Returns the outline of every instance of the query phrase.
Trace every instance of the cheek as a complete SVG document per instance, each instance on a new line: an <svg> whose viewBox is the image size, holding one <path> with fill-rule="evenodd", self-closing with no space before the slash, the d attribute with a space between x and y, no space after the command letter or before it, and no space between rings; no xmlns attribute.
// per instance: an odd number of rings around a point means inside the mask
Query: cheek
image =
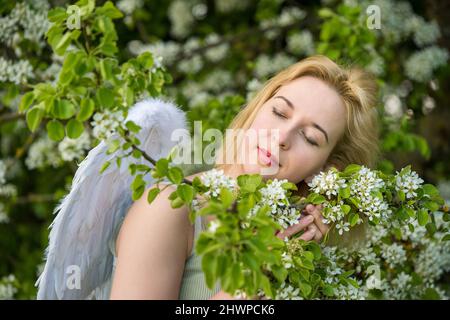
<svg viewBox="0 0 450 320"><path fill-rule="evenodd" d="M294 154L294 152L289 155L289 165L287 169L286 176L290 181L297 183L303 180L309 176L317 170L317 168L320 168L323 161L324 156L316 150L312 150L307 146L302 146L300 151L298 148Z"/></svg>

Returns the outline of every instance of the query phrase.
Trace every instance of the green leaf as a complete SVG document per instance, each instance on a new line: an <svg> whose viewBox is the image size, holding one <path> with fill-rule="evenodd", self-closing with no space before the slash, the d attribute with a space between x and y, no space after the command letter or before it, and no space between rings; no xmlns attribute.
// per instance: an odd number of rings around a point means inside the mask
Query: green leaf
<svg viewBox="0 0 450 320"><path fill-rule="evenodd" d="M328 18L333 16L334 14L334 13L331 9L327 8L321 8L318 12L319 17L324 18Z"/></svg>
<svg viewBox="0 0 450 320"><path fill-rule="evenodd" d="M68 15L64 9L60 7L56 7L58 8L54 8L48 11L47 17L49 21L55 23L59 23L64 22Z"/></svg>
<svg viewBox="0 0 450 320"><path fill-rule="evenodd" d="M112 19L116 19L124 17L123 16L122 12L117 9L111 1L107 1L103 6L96 9L96 14L100 16L106 16Z"/></svg>
<svg viewBox="0 0 450 320"><path fill-rule="evenodd" d="M171 168L170 168L167 175L170 181L175 184L180 184L184 178L182 170L178 167L173 167Z"/></svg>
<svg viewBox="0 0 450 320"><path fill-rule="evenodd" d="M330 297L334 296L334 290L333 286L326 284L323 288L323 292L326 296Z"/></svg>
<svg viewBox="0 0 450 320"><path fill-rule="evenodd" d="M324 196L319 194L314 193L310 193L312 194L309 194L306 200L306 202L314 204L320 204L324 202L326 200Z"/></svg>
<svg viewBox="0 0 450 320"><path fill-rule="evenodd" d="M346 198L350 197L350 188L348 187L344 188L340 188L339 191L339 195L340 195L342 199L346 199Z"/></svg>
<svg viewBox="0 0 450 320"><path fill-rule="evenodd" d="M106 108L111 108L114 104L114 95L113 91L107 88L103 87L97 91L97 95L96 95L100 105Z"/></svg>
<svg viewBox="0 0 450 320"><path fill-rule="evenodd" d="M202 258L201 262L203 273L204 271L205 280L208 287L208 288L212 289L213 288L216 276L217 264L218 262L217 255L213 254L205 254Z"/></svg>
<svg viewBox="0 0 450 320"><path fill-rule="evenodd" d="M58 83L61 87L65 87L69 85L74 77L75 76L71 69L63 72L61 72L58 79Z"/></svg>
<svg viewBox="0 0 450 320"><path fill-rule="evenodd" d="M68 119L72 117L75 113L76 111L74 106L69 100L63 99L61 100L55 100L53 104L52 113L56 118L61 119Z"/></svg>
<svg viewBox="0 0 450 320"><path fill-rule="evenodd" d="M262 273L260 280L260 285L263 289L264 292L266 296L271 297L275 296L274 295L274 292L273 292L271 284L268 278L268 277L263 274Z"/></svg>
<svg viewBox="0 0 450 320"><path fill-rule="evenodd" d="M56 54L61 56L64 55L65 52L67 48L70 44L72 39L72 32L68 31L59 39L55 47L54 46L54 50Z"/></svg>
<svg viewBox="0 0 450 320"><path fill-rule="evenodd" d="M424 207L428 209L432 212L434 212L438 210L439 210L439 205L433 201L425 201L423 204Z"/></svg>
<svg viewBox="0 0 450 320"><path fill-rule="evenodd" d="M117 139L113 140L108 142L108 148L107 153L108 155L113 153L119 149L120 147L120 141Z"/></svg>
<svg viewBox="0 0 450 320"><path fill-rule="evenodd" d="M362 166L354 164L350 164L344 169L344 173L347 175L351 175L360 171Z"/></svg>
<svg viewBox="0 0 450 320"><path fill-rule="evenodd" d="M192 186L186 184L182 184L178 186L177 191L178 194L181 199L186 203L188 203L192 201L194 195L194 191L192 187Z"/></svg>
<svg viewBox="0 0 450 320"><path fill-rule="evenodd" d="M288 275L288 270L282 267L277 266L273 266L272 268L272 272L273 274L280 283L284 282Z"/></svg>
<svg viewBox="0 0 450 320"><path fill-rule="evenodd" d="M230 190L229 190L226 188L221 188L220 194L220 198L223 204L224 208L227 208L232 204L233 200L233 195Z"/></svg>
<svg viewBox="0 0 450 320"><path fill-rule="evenodd" d="M145 187L143 186L142 186L138 188L133 191L132 196L132 200L135 201L141 198L141 197L145 191Z"/></svg>
<svg viewBox="0 0 450 320"><path fill-rule="evenodd" d="M100 170L100 173L102 173L109 167L110 163L110 161L105 161L107 162L104 162Z"/></svg>
<svg viewBox="0 0 450 320"><path fill-rule="evenodd" d="M161 190L158 188L154 188L150 189L147 196L147 200L149 204L151 204L159 193L160 193Z"/></svg>
<svg viewBox="0 0 450 320"><path fill-rule="evenodd" d="M298 190L298 188L294 183L290 182L286 182L281 185L283 189L288 190Z"/></svg>
<svg viewBox="0 0 450 320"><path fill-rule="evenodd" d="M438 190L434 185L430 184L424 184L422 187L422 189L424 193L429 195L431 197L440 195Z"/></svg>
<svg viewBox="0 0 450 320"><path fill-rule="evenodd" d="M248 193L252 193L256 191L258 186L262 183L262 179L261 175L257 174L245 174L243 175L238 176L237 180L242 192L243 191Z"/></svg>
<svg viewBox="0 0 450 320"><path fill-rule="evenodd" d="M152 54L149 52L145 52L141 54L137 57L137 59L138 61L144 69L150 69L152 66L153 68L153 63L154 63Z"/></svg>
<svg viewBox="0 0 450 320"><path fill-rule="evenodd" d="M126 126L130 131L134 133L138 133L141 129L141 127L133 122L133 121L129 120L131 121L127 121L125 125L126 125Z"/></svg>
<svg viewBox="0 0 450 320"><path fill-rule="evenodd" d="M259 272L259 265L258 260L255 255L249 252L244 252L242 257L245 264L247 266L253 270L257 272Z"/></svg>
<svg viewBox="0 0 450 320"><path fill-rule="evenodd" d="M232 270L231 272L234 283L237 288L238 286L238 288L243 286L245 281L243 273L239 264L240 263L234 262L232 266Z"/></svg>
<svg viewBox="0 0 450 320"><path fill-rule="evenodd" d="M359 219L359 215L355 213L351 213L349 216L349 220L351 228L352 227L354 226L358 223Z"/></svg>
<svg viewBox="0 0 450 320"><path fill-rule="evenodd" d="M299 285L299 287L301 291L305 297L309 295L311 293L312 289L312 287L308 284L304 282L300 282Z"/></svg>
<svg viewBox="0 0 450 320"><path fill-rule="evenodd" d="M77 115L77 120L82 122L87 120L91 117L93 113L95 108L95 104L93 100L89 98L83 98L81 101L79 113Z"/></svg>
<svg viewBox="0 0 450 320"><path fill-rule="evenodd" d="M343 204L345 205L341 205L341 208L345 215L346 215L350 212L351 208L349 205Z"/></svg>
<svg viewBox="0 0 450 320"><path fill-rule="evenodd" d="M179 208L183 206L184 205L184 201L180 198L178 197L176 198L172 200L171 199L171 204L172 208Z"/></svg>
<svg viewBox="0 0 450 320"><path fill-rule="evenodd" d="M160 158L156 163L156 171L158 175L162 177L167 175L168 173L168 167L169 163L167 159L165 158Z"/></svg>
<svg viewBox="0 0 450 320"><path fill-rule="evenodd" d="M136 175L131 185L131 189L133 190L132 199L135 201L139 199L141 197L145 190L145 181L144 183L142 174L137 174L139 175Z"/></svg>
<svg viewBox="0 0 450 320"><path fill-rule="evenodd" d="M43 109L39 108L39 106L36 106L29 110L26 115L26 121L29 129L33 132L38 128L40 124L45 113Z"/></svg>
<svg viewBox="0 0 450 320"><path fill-rule="evenodd" d="M49 138L55 141L59 141L63 139L65 135L64 128L64 126L57 120L52 120L47 123L46 127Z"/></svg>
<svg viewBox="0 0 450 320"><path fill-rule="evenodd" d="M71 119L66 126L66 132L68 137L72 139L76 139L81 136L84 131L84 128L83 123L75 119Z"/></svg>
<svg viewBox="0 0 450 320"><path fill-rule="evenodd" d="M429 219L428 211L426 210L422 209L418 211L418 221L420 226L424 226L428 223Z"/></svg>
<svg viewBox="0 0 450 320"><path fill-rule="evenodd" d="M26 93L22 96L19 106L19 113L23 113L24 112L30 107L34 100L34 93L35 92L31 91Z"/></svg>

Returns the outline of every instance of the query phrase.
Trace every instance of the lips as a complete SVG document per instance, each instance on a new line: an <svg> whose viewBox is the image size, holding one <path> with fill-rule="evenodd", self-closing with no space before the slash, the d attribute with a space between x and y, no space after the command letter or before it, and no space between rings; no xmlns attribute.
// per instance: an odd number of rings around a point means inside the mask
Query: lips
<svg viewBox="0 0 450 320"><path fill-rule="evenodd" d="M260 156L260 158L264 163L265 165L270 166L273 164L278 164L281 168L281 166L275 156L269 151L265 149L258 146L257 147Z"/></svg>

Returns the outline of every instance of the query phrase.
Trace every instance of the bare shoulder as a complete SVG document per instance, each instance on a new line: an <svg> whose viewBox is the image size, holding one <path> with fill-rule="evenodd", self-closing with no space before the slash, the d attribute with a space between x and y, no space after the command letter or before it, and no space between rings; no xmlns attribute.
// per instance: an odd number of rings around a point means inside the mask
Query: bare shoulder
<svg viewBox="0 0 450 320"><path fill-rule="evenodd" d="M194 233L194 225L190 222L188 209L185 205L179 208L172 208L169 199L170 194L176 190L174 186L163 183L159 183L160 192L150 205L147 199L149 191L159 186L155 184L147 188L141 197L133 203L128 212L116 240L116 256L118 253L119 247L125 233L135 233L144 225L149 230L161 230L170 229L172 234L176 234L179 238L184 236L186 240L185 242L186 258L190 255L193 247ZM201 175L203 171L186 177L190 182L197 176Z"/></svg>

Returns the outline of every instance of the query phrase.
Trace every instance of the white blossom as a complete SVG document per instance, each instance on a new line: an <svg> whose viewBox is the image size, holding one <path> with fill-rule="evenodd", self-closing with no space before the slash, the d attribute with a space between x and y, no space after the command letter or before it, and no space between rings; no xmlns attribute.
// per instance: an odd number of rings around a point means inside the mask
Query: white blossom
<svg viewBox="0 0 450 320"><path fill-rule="evenodd" d="M5 205L4 204L0 202L0 224L5 223L9 223L9 217L5 209Z"/></svg>
<svg viewBox="0 0 450 320"><path fill-rule="evenodd" d="M430 46L418 52L412 54L406 61L404 65L405 69L405 73L407 77L418 82L426 82L431 80L434 71L441 66L446 64L449 56L448 51L444 49L436 46Z"/></svg>
<svg viewBox="0 0 450 320"><path fill-rule="evenodd" d="M333 223L339 221L343 219L345 215L345 212L343 211L341 206L345 203L341 200L338 204L332 206L329 202L325 202L323 205L323 223L328 224Z"/></svg>
<svg viewBox="0 0 450 320"><path fill-rule="evenodd" d="M283 27L283 26L287 26L293 23L301 20L307 15L306 12L297 7L287 7L283 9L281 13L278 17L277 25Z"/></svg>
<svg viewBox="0 0 450 320"><path fill-rule="evenodd" d="M205 18L207 14L208 10L208 8L206 4L202 3L198 3L192 6L192 13L195 19L200 20Z"/></svg>
<svg viewBox="0 0 450 320"><path fill-rule="evenodd" d="M408 274L401 272L396 278L391 281L390 286L388 283L384 283L384 287L383 289L385 296L385 298L398 300L407 298L407 296L412 287L411 285L412 277Z"/></svg>
<svg viewBox="0 0 450 320"><path fill-rule="evenodd" d="M263 85L258 79L254 78L253 78L249 81L248 82L246 87L247 91L247 97L246 95L247 101L249 101L255 97L258 91L262 88Z"/></svg>
<svg viewBox="0 0 450 320"><path fill-rule="evenodd" d="M118 9L127 15L131 15L135 10L143 7L143 1L141 0L119 0L116 5Z"/></svg>
<svg viewBox="0 0 450 320"><path fill-rule="evenodd" d="M58 148L59 151L63 160L66 161L80 160L84 158L85 154L85 150L89 150L91 145L89 134L85 131L81 136L76 139L72 139L68 137L66 137L59 143Z"/></svg>
<svg viewBox="0 0 450 320"><path fill-rule="evenodd" d="M428 96L426 96L423 98L422 107L422 112L426 115L430 113L435 107L436 106L435 101L432 97Z"/></svg>
<svg viewBox="0 0 450 320"><path fill-rule="evenodd" d="M284 53L280 52L271 57L265 54L259 55L256 61L255 66L254 72L255 76L259 79L270 76L291 65L296 61L292 58Z"/></svg>
<svg viewBox="0 0 450 320"><path fill-rule="evenodd" d="M168 12L168 16L171 22L172 26L171 30L171 34L177 38L183 38L187 36L190 32L192 26L195 21L189 3L185 1L180 0L176 0L169 5Z"/></svg>
<svg viewBox="0 0 450 320"><path fill-rule="evenodd" d="M186 74L193 74L199 72L203 67L203 62L202 58L198 55L195 55L187 59L182 60L177 66L179 71L180 71Z"/></svg>
<svg viewBox="0 0 450 320"><path fill-rule="evenodd" d="M339 179L337 172L331 169L325 172L321 172L317 175L314 176L312 180L308 185L312 191L316 193L325 194L329 199L332 196L337 196L340 188L344 188L347 186L344 179Z"/></svg>
<svg viewBox="0 0 450 320"><path fill-rule="evenodd" d="M421 276L426 283L432 283L440 278L443 273L450 270L450 246L448 243L434 242L429 242L420 252L418 256L414 260L414 264L415 272Z"/></svg>
<svg viewBox="0 0 450 320"><path fill-rule="evenodd" d="M132 54L137 56L145 52L151 52L153 56L159 56L163 58L164 64L170 65L174 63L182 47L177 43L173 41L159 41L149 44L144 44L138 40L133 40L128 43L128 48Z"/></svg>
<svg viewBox="0 0 450 320"><path fill-rule="evenodd" d="M345 232L348 232L349 230L349 228L350 224L346 222L341 221L336 224L336 228L338 231L339 235L341 235Z"/></svg>
<svg viewBox="0 0 450 320"><path fill-rule="evenodd" d="M0 160L0 185L4 184L6 181L6 168L7 170L5 162L2 160Z"/></svg>
<svg viewBox="0 0 450 320"><path fill-rule="evenodd" d="M392 212L387 202L385 202L382 196L375 196L373 193L378 191L385 186L384 182L378 175L376 171L373 171L363 165L357 175L351 183L350 194L359 201L358 211L368 216L369 220L373 220L373 218L387 218Z"/></svg>
<svg viewBox="0 0 450 320"><path fill-rule="evenodd" d="M294 288L292 285L288 284L287 286L286 282L283 282L277 292L275 298L277 300L303 300L303 298L301 297L299 288Z"/></svg>
<svg viewBox="0 0 450 320"><path fill-rule="evenodd" d="M368 295L368 291L366 287L362 286L362 282L363 281L359 280L357 282L360 287L358 288L350 284L342 285L344 284L339 284L336 289L335 292L335 296L339 298L341 300L364 300L366 299Z"/></svg>
<svg viewBox="0 0 450 320"><path fill-rule="evenodd" d="M226 70L219 69L215 69L208 74L202 82L202 86L204 90L210 90L217 93L223 92L224 88L228 86L232 85L233 81L232 73Z"/></svg>
<svg viewBox="0 0 450 320"><path fill-rule="evenodd" d="M275 179L266 184L267 185L259 190L262 197L259 203L262 205L267 205L271 207L271 211L273 214L277 212L278 206L284 206L289 204L286 194L286 190L281 185L289 181L286 179L279 180Z"/></svg>
<svg viewBox="0 0 450 320"><path fill-rule="evenodd" d="M226 188L231 191L235 189L237 185L236 180L230 177L225 175L223 170L218 170L214 168L202 174L200 178L203 184L210 189L203 195L207 197L209 196L216 197L219 197L221 188Z"/></svg>
<svg viewBox="0 0 450 320"><path fill-rule="evenodd" d="M312 34L309 30L305 30L300 32L294 33L289 35L287 39L287 46L288 50L294 54L299 55L307 55L305 56L311 55L315 53L314 40Z"/></svg>
<svg viewBox="0 0 450 320"><path fill-rule="evenodd" d="M0 57L0 82L12 82L16 84L26 83L28 79L34 78L33 68L28 60L21 60L14 62L6 60L2 57Z"/></svg>
<svg viewBox="0 0 450 320"><path fill-rule="evenodd" d="M205 50L205 55L208 60L212 62L218 62L226 57L227 54L229 50L229 44L227 43L221 43ZM214 33L210 33L205 39L205 45L209 45L217 43L221 41L220 37L216 34Z"/></svg>
<svg viewBox="0 0 450 320"><path fill-rule="evenodd" d="M90 122L93 127L93 136L100 140L105 140L112 136L116 131L122 124L124 120L124 116L122 111L117 111L113 112L109 110L104 111L95 113L93 117L93 121Z"/></svg>
<svg viewBox="0 0 450 320"><path fill-rule="evenodd" d="M406 199L410 199L416 197L417 195L416 191L424 181L424 180L420 178L416 172L412 171L409 173L402 174L397 172L397 174L395 178L396 183L395 187L397 192L401 191L405 193L406 197Z"/></svg>
<svg viewBox="0 0 450 320"><path fill-rule="evenodd" d="M44 36L50 25L50 23L47 18L49 7L48 1L44 0L32 0L34 1L18 2L16 5L8 15L0 18L0 42L5 42L10 46L14 44L10 42L22 37L36 43L40 46L45 45L45 41L43 41Z"/></svg>
<svg viewBox="0 0 450 320"><path fill-rule="evenodd" d="M367 70L377 76L383 76L385 71L385 62L382 56L376 53L372 53L372 58L370 62L366 67Z"/></svg>
<svg viewBox="0 0 450 320"><path fill-rule="evenodd" d="M57 150L57 146L56 142L48 138L48 136L44 136L31 145L25 161L25 163L28 169L43 168L47 166L58 167L63 163L59 153Z"/></svg>
<svg viewBox="0 0 450 320"><path fill-rule="evenodd" d="M221 225L219 221L213 220L209 223L208 227L208 231L214 233L216 232L217 228Z"/></svg>
<svg viewBox="0 0 450 320"><path fill-rule="evenodd" d="M282 257L281 255L283 265L285 269L288 269L293 267L293 261L291 255L290 256L287 252L283 252Z"/></svg>
<svg viewBox="0 0 450 320"><path fill-rule="evenodd" d="M382 246L381 256L384 258L391 268L395 268L396 266L401 265L405 262L406 262L406 252L403 246L397 243L394 243L390 245L384 244Z"/></svg>
<svg viewBox="0 0 450 320"><path fill-rule="evenodd" d="M402 104L400 99L396 94L392 94L385 97L384 108L386 114L391 117L395 119L400 119L403 114Z"/></svg>
<svg viewBox="0 0 450 320"><path fill-rule="evenodd" d="M16 196L17 194L17 187L14 185L10 183L8 184L0 185L0 196L7 198L11 198Z"/></svg>
<svg viewBox="0 0 450 320"><path fill-rule="evenodd" d="M13 299L15 294L17 293L17 289L15 286L16 277L12 274L11 273L10 275L6 276L1 279L0 280L0 300L2 300Z"/></svg>

